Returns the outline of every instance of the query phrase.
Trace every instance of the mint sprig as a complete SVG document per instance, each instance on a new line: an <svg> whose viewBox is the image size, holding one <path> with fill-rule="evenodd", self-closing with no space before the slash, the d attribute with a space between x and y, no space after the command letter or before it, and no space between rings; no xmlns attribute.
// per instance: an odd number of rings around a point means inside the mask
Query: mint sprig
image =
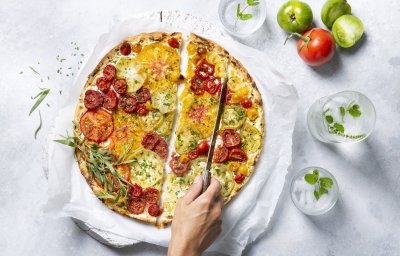
<svg viewBox="0 0 400 256"><path fill-rule="evenodd" d="M253 15L249 13L245 13L245 10L250 6L255 6L259 5L259 0L248 0L246 1L247 5L242 9L244 10L241 10L241 6L238 2L236 14L237 18L237 20L240 20L245 21L250 19L254 16Z"/></svg>
<svg viewBox="0 0 400 256"><path fill-rule="evenodd" d="M304 176L304 180L311 185L315 185L314 196L317 200L324 194L328 194L330 188L332 188L334 183L332 179L328 177L319 177L319 171L315 168L312 173L308 173Z"/></svg>

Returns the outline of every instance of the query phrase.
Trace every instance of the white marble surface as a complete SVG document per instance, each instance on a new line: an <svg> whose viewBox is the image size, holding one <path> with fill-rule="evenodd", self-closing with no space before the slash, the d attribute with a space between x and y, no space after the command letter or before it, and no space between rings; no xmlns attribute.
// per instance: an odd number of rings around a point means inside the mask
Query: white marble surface
<svg viewBox="0 0 400 256"><path fill-rule="evenodd" d="M332 62L318 69L309 68L297 57L294 41L283 47L285 34L280 30L275 20L278 8L284 1L267 1L267 18L262 29L251 38L241 41L265 52L275 61L277 69L294 81L299 92L300 102L294 137L293 164L286 181L291 179L293 171L311 165L319 165L331 171L337 179L341 190L339 202L329 214L318 217L308 217L300 213L290 201L287 181L269 230L246 248L244 255L400 255L400 175L398 166L400 155L400 57L400 24L398 20L400 13L400 2L393 0L380 1L366 0L352 0L353 13L362 19L366 28L366 35L356 48L348 50L339 50ZM75 73L81 58L73 55L76 51L70 42L76 42L79 47L79 53L87 54L103 32L107 30L114 19L120 19L145 11L165 9L178 9L196 14L218 24L217 0L179 1L104 1L51 1L47 0L25 1L2 0L0 6L0 89L0 127L1 131L0 164L1 175L0 184L0 255L162 255L166 252L165 248L144 244L122 249L114 249L100 244L78 228L70 219L55 219L43 213L46 201L47 185L42 168L42 153L46 136L58 108L66 97L65 93L60 95L59 90L66 91L73 79L65 73ZM317 98L346 89L358 90L371 98L377 110L377 123L375 131L366 141L355 145L330 146L313 140L307 130L305 116L308 108ZM33 134L39 121L38 112L28 118L27 114L33 102L30 97L36 95L40 86L53 88L51 95L41 107L43 126L36 141ZM321 26L319 14L323 1L309 1L313 9L317 26ZM29 64L38 70L44 82L29 70ZM57 55L68 59L61 63L55 59ZM56 72L59 67L64 67L62 76Z"/></svg>

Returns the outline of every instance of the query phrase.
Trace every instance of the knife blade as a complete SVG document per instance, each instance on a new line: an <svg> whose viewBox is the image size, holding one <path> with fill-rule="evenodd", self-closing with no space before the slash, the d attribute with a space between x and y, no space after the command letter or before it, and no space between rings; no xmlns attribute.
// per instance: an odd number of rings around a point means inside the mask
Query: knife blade
<svg viewBox="0 0 400 256"><path fill-rule="evenodd" d="M203 183L202 192L203 194L207 189L210 183L210 178L211 174L210 173L213 157L216 141L218 134L220 123L222 116L225 104L227 89L227 83L228 79L224 79L222 83L221 94L219 101L218 109L216 118L214 128L211 139L210 150L209 148L207 159L207 163L206 167L203 171L202 175L203 179Z"/></svg>

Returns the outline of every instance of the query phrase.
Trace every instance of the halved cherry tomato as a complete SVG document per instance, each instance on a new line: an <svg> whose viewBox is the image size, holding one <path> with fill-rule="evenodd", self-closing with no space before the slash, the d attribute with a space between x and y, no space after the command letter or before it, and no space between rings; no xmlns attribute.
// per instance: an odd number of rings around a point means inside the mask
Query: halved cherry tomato
<svg viewBox="0 0 400 256"><path fill-rule="evenodd" d="M146 204L146 202L144 198L133 198L133 197L129 199L127 203L127 210L131 213L136 214L140 214L144 212Z"/></svg>
<svg viewBox="0 0 400 256"><path fill-rule="evenodd" d="M131 52L131 46L128 42L124 42L121 46L120 48L120 52L122 55L126 55L125 56L130 54Z"/></svg>
<svg viewBox="0 0 400 256"><path fill-rule="evenodd" d="M142 103L138 105L137 108L137 112L138 114L143 116L147 114L148 112L147 108L146 108L145 104Z"/></svg>
<svg viewBox="0 0 400 256"><path fill-rule="evenodd" d="M169 40L167 41L170 47L175 48L179 48L180 45L178 40L175 38L169 38L171 39L167 39Z"/></svg>
<svg viewBox="0 0 400 256"><path fill-rule="evenodd" d="M215 94L216 92L220 91L222 83L221 84L221 79L217 77L210 77L209 79L205 81L205 86L204 86L206 91L211 94Z"/></svg>
<svg viewBox="0 0 400 256"><path fill-rule="evenodd" d="M239 146L241 141L241 139L239 133L232 129L227 129L223 131L221 135L223 142L224 146L229 149L231 149Z"/></svg>
<svg viewBox="0 0 400 256"><path fill-rule="evenodd" d="M116 93L112 90L111 90L107 92L104 97L103 107L109 110L114 110L118 103L118 99Z"/></svg>
<svg viewBox="0 0 400 256"><path fill-rule="evenodd" d="M194 151L190 151L188 154L189 159L191 160L196 159L199 155L199 154L195 149Z"/></svg>
<svg viewBox="0 0 400 256"><path fill-rule="evenodd" d="M132 46L132 51L136 53L140 53L142 49L142 46L138 43Z"/></svg>
<svg viewBox="0 0 400 256"><path fill-rule="evenodd" d="M223 163L228 160L229 156L229 150L223 146L219 146L219 147L215 149L214 156L214 162L217 163Z"/></svg>
<svg viewBox="0 0 400 256"><path fill-rule="evenodd" d="M252 106L252 102L251 100L247 98L248 99L243 99L241 102L242 107L245 108L250 108Z"/></svg>
<svg viewBox="0 0 400 256"><path fill-rule="evenodd" d="M145 88L146 87L142 87L136 92L136 96L139 103L144 103L151 99L151 95L149 89Z"/></svg>
<svg viewBox="0 0 400 256"><path fill-rule="evenodd" d="M100 77L96 79L96 84L99 90L103 91L104 92L108 91L110 88L112 84L112 81L107 81L104 77Z"/></svg>
<svg viewBox="0 0 400 256"><path fill-rule="evenodd" d="M141 143L145 149L154 150L159 141L160 137L156 132L148 132L143 138Z"/></svg>
<svg viewBox="0 0 400 256"><path fill-rule="evenodd" d="M148 209L148 212L150 216L156 217L160 216L163 211L162 210L159 206L158 204L151 204Z"/></svg>
<svg viewBox="0 0 400 256"><path fill-rule="evenodd" d="M180 161L180 159L179 155L174 155L171 159L169 163L170 168L171 168L174 173L179 176L184 174L188 172L190 167L190 161L186 162L184 162Z"/></svg>
<svg viewBox="0 0 400 256"><path fill-rule="evenodd" d="M149 187L144 190L144 196L147 203L152 204L157 204L159 199L160 193L156 188Z"/></svg>
<svg viewBox="0 0 400 256"><path fill-rule="evenodd" d="M137 102L137 100L135 96L133 95L129 95L129 94L121 97L119 103L119 107L123 109L126 113L132 113L138 109Z"/></svg>
<svg viewBox="0 0 400 256"><path fill-rule="evenodd" d="M108 64L103 70L103 77L108 81L112 81L114 78L116 74L116 70L115 66L114 66L110 64Z"/></svg>
<svg viewBox="0 0 400 256"><path fill-rule="evenodd" d="M301 37L297 44L297 48L299 56L310 66L319 66L324 64L331 60L335 53L336 47L335 41L333 37L329 31L323 29L317 28L313 28L313 29L306 31Z"/></svg>
<svg viewBox="0 0 400 256"><path fill-rule="evenodd" d="M135 185L129 187L128 193L134 198L138 198L142 196L143 194L143 190L141 186L137 184L133 184Z"/></svg>
<svg viewBox="0 0 400 256"><path fill-rule="evenodd" d="M209 146L208 142L204 140L205 141L201 141L197 146L196 151L199 155L207 154L208 151L210 146Z"/></svg>
<svg viewBox="0 0 400 256"><path fill-rule="evenodd" d="M245 176L243 174L239 173L235 175L234 179L237 184L242 184L245 178Z"/></svg>
<svg viewBox="0 0 400 256"><path fill-rule="evenodd" d="M123 78L117 78L119 79L115 79L112 84L116 92L121 95L126 94L127 88L127 83L125 79Z"/></svg>
<svg viewBox="0 0 400 256"><path fill-rule="evenodd" d="M113 130L113 122L112 115L106 111L102 109L95 110L89 110L81 117L80 122L80 128L83 134L88 140L96 142L101 142L106 140L111 134Z"/></svg>
<svg viewBox="0 0 400 256"><path fill-rule="evenodd" d="M246 153L241 149L237 148L233 148L230 153L229 155L229 159L233 161L246 162L248 158Z"/></svg>
<svg viewBox="0 0 400 256"><path fill-rule="evenodd" d="M202 80L204 80L208 79L209 75L207 72L207 70L203 70L202 68L197 68L195 71L196 76Z"/></svg>
<svg viewBox="0 0 400 256"><path fill-rule="evenodd" d="M199 55L203 55L207 53L207 49L203 47L199 47L197 50L197 52Z"/></svg>
<svg viewBox="0 0 400 256"><path fill-rule="evenodd" d="M192 78L190 82L191 82L191 84L190 88L195 95L200 95L204 94L205 91L204 90L202 82L204 82L201 79L196 76Z"/></svg>
<svg viewBox="0 0 400 256"><path fill-rule="evenodd" d="M85 92L84 103L85 107L90 110L96 109L103 105L104 100L104 97L102 93L98 91L92 90L88 90Z"/></svg>
<svg viewBox="0 0 400 256"><path fill-rule="evenodd" d="M215 67L214 65L209 63L204 59L203 59L198 66L198 69L200 69L206 72L209 76L214 75L214 71Z"/></svg>

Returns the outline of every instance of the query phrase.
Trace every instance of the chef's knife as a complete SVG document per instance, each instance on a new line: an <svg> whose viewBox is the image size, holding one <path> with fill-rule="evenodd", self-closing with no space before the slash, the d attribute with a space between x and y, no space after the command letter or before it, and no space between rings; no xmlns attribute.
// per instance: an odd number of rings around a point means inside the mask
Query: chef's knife
<svg viewBox="0 0 400 256"><path fill-rule="evenodd" d="M223 79L221 92L219 102L218 109L211 141L210 148L208 152L207 160L207 164L205 169L202 174L203 178L203 182L202 193L207 190L208 187L210 183L210 179L211 175L210 173L213 157L216 141L216 140L218 136L219 127L224 108L225 104L226 97L227 91L227 83L228 79Z"/></svg>

